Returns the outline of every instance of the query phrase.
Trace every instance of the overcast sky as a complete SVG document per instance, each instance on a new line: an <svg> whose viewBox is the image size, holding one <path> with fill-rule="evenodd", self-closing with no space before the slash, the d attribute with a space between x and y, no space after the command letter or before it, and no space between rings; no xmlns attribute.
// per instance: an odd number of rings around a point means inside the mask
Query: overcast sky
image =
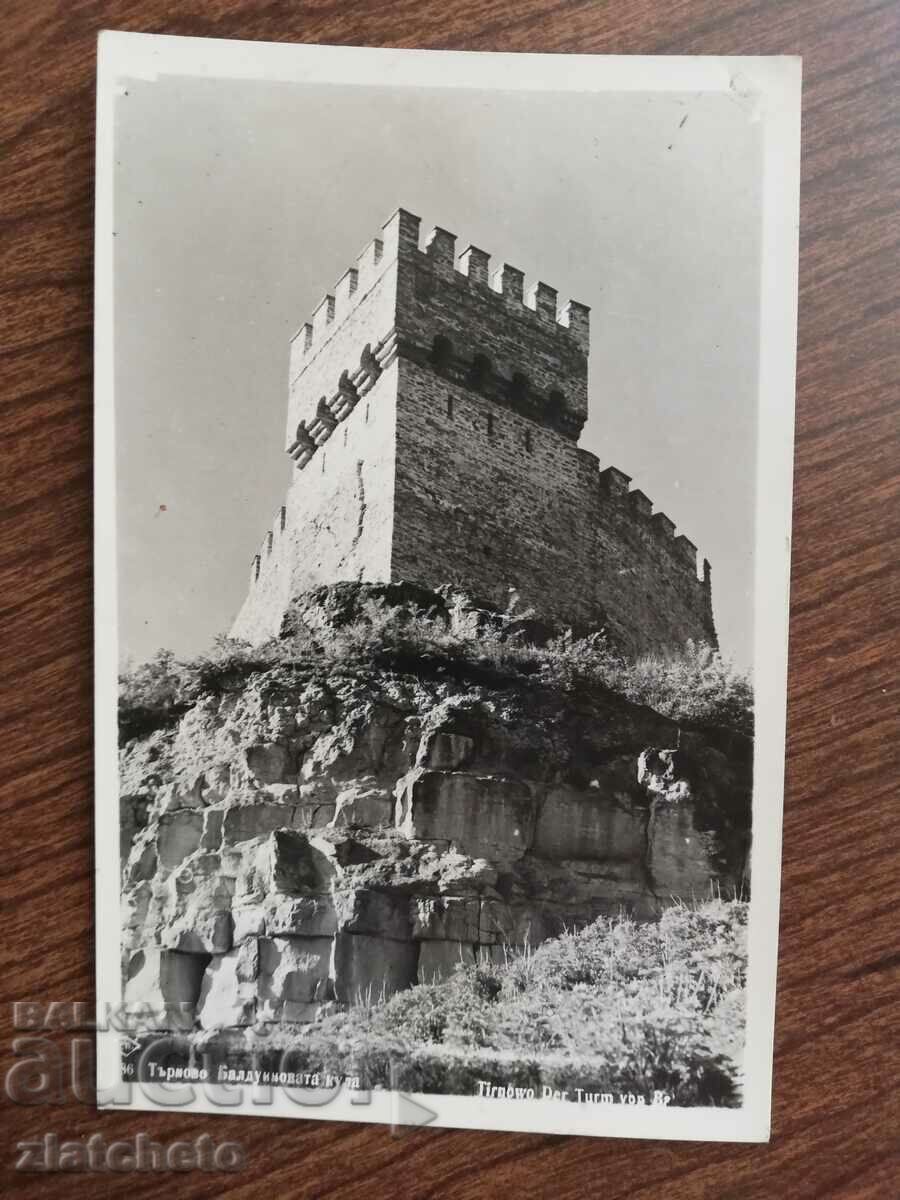
<svg viewBox="0 0 900 1200"><path fill-rule="evenodd" d="M250 562L288 485L290 462L283 449L289 338L398 205L421 215L423 235L436 224L503 260L591 307L590 417L580 443L628 475L712 561L714 612L723 650L743 667L752 657L752 571L759 286L761 128L728 95L578 94L432 90L398 93L387 89L165 78L127 83L117 105L115 228L115 337L121 653L141 660L163 645L185 655L200 652L231 624L246 590Z"/></svg>

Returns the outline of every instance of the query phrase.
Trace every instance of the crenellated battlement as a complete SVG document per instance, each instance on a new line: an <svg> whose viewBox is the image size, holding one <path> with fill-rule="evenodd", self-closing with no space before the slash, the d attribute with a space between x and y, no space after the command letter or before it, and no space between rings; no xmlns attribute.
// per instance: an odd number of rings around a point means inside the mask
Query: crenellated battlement
<svg viewBox="0 0 900 1200"><path fill-rule="evenodd" d="M378 238L370 242L360 255L355 267L348 267L335 286L333 293L327 293L319 302L308 321L301 325L290 341L291 353L290 375L293 381L323 344L368 295L371 288L382 272L385 240Z"/></svg>
<svg viewBox="0 0 900 1200"><path fill-rule="evenodd" d="M266 533L258 551L251 560L250 581L251 590L270 566L273 557L280 560L280 551L286 528L287 508L282 504L273 517L272 526Z"/></svg>
<svg viewBox="0 0 900 1200"><path fill-rule="evenodd" d="M491 271L489 253L470 244L456 256L457 236L438 226L432 227L420 249L420 218L404 209L398 209L384 225L382 237L373 239L360 254L354 266L348 267L331 292L322 297L308 321L301 326L291 339L291 376L292 382L309 365L323 345L361 304L365 303L374 284L398 261L430 270L436 279L442 279L458 286L477 289L482 296L495 297L499 312L511 309L519 315L530 317L543 328L552 327L564 332L586 355L589 350L589 307L572 299L558 306L557 289L536 279L526 291L524 271L504 262Z"/></svg>
<svg viewBox="0 0 900 1200"><path fill-rule="evenodd" d="M571 299L559 308L556 289L538 279L526 290L524 272L503 262L492 273L490 254L470 244L457 256L455 235L440 227L434 227L420 247L420 218L399 208L351 267L346 270L331 293L326 294L292 340L286 450L301 469L334 430L332 419L343 420L397 354L410 361L427 362L441 340L452 348L443 367L491 392L496 402L517 407L536 421L546 421L566 436L576 440L587 416L587 358L589 347L589 308Z"/></svg>
<svg viewBox="0 0 900 1200"><path fill-rule="evenodd" d="M598 476L601 494L606 500L619 507L636 529L653 539L656 544L672 556L674 564L680 568L687 568L697 579L697 546L683 534L676 535L676 525L663 511L655 512L652 500L640 489L630 489L631 477L615 467L611 466L600 471Z"/></svg>
<svg viewBox="0 0 900 1200"><path fill-rule="evenodd" d="M457 258L455 251L457 236L439 227L434 227L426 238L423 255L436 277L455 283L464 279L467 286L495 294L499 303L521 314L534 314L534 318L543 328L555 326L566 331L586 355L589 350L589 307L570 299L560 308L557 301L557 290L542 281L534 281L526 291L524 272L504 261L492 272L490 266L490 254L470 244Z"/></svg>

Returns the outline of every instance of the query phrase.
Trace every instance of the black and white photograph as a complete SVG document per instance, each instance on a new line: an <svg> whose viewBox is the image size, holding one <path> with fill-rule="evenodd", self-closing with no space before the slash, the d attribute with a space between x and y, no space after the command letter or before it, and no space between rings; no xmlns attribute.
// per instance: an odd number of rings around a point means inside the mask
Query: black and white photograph
<svg viewBox="0 0 900 1200"><path fill-rule="evenodd" d="M643 58L354 49L107 34L100 41L97 160L96 625L98 1079L110 1105L636 1137L762 1142L768 1138L780 878L795 346L800 67L798 58Z"/></svg>

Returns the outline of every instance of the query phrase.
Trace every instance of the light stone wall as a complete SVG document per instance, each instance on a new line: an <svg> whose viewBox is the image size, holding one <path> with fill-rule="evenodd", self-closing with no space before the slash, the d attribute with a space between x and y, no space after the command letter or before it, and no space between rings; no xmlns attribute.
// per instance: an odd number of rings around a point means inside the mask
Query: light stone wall
<svg viewBox="0 0 900 1200"><path fill-rule="evenodd" d="M261 558L259 579L251 583L246 599L230 635L255 643L277 635L291 597L317 585L338 580L389 581L393 530L394 478L397 379L398 365L395 361L382 374L373 387L302 470L296 469L286 500L285 532L273 540L273 554Z"/></svg>
<svg viewBox="0 0 900 1200"><path fill-rule="evenodd" d="M320 398L332 399L344 371L351 375L359 368L362 353L367 345L373 349L394 329L397 303L397 282L400 259L408 254L412 235L407 214L400 209L383 228L381 237L369 245L356 262L356 289L350 294L348 272L333 289L333 315L329 321L327 306L320 305L309 324L298 332L291 344L290 381L285 446L292 446L299 420L312 421ZM308 336L309 346L303 349Z"/></svg>

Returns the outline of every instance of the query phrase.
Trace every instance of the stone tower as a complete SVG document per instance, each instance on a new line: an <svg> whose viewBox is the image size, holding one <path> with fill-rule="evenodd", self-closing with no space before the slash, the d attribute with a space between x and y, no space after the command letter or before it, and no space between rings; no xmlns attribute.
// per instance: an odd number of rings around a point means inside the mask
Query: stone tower
<svg viewBox="0 0 900 1200"><path fill-rule="evenodd" d="M474 595L504 606L512 589L541 615L582 628L606 626L631 653L682 643L688 637L715 642L708 562L698 580L695 548L614 466L601 471L597 458L576 444L588 412L589 309L571 300L558 315L556 290L539 281L525 295L523 272L505 263L491 277L488 253L469 245L457 259L454 234L435 228L419 250L419 218L400 208L292 339L286 447L296 466L286 499L252 564L249 592L231 634L255 642L277 634L292 596L319 584L348 580L409 580L433 586L454 582Z"/></svg>

